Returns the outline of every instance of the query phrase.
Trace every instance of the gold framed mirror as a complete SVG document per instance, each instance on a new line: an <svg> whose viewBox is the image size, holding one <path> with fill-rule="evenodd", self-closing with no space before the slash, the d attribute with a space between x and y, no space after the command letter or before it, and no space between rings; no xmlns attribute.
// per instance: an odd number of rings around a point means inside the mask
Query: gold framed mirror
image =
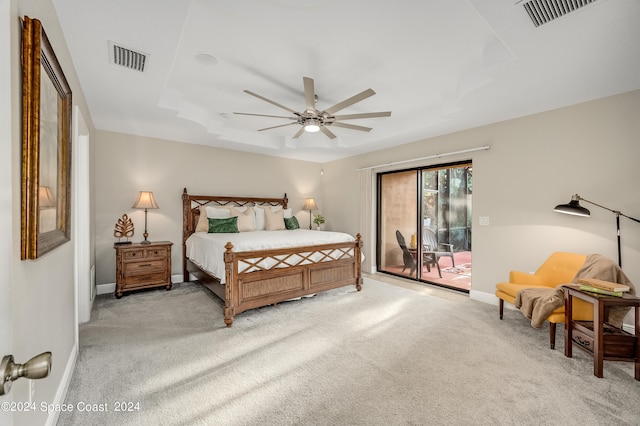
<svg viewBox="0 0 640 426"><path fill-rule="evenodd" d="M22 55L23 82L22 153L22 188L21 259L35 259L70 240L71 111L72 105L71 90L40 21L25 16L23 20Z"/></svg>

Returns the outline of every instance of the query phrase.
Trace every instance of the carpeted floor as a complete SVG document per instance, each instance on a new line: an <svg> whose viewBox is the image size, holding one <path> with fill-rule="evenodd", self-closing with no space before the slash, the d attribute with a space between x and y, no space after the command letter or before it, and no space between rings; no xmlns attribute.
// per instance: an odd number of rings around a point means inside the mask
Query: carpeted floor
<svg viewBox="0 0 640 426"><path fill-rule="evenodd" d="M640 382L634 380L631 363L605 362L604 379L592 375L592 358L578 349L571 360L563 355L563 331L559 330L556 350L548 349L548 329L535 330L518 311L507 310L504 321L498 319L497 306L487 305L444 290L421 293L367 278L360 293L349 287L333 290L313 297L246 312L236 317L233 328L224 328L221 302L196 283L177 283L172 291L156 290L130 294L117 301L112 295L98 296L90 322L81 326L79 358L65 403L104 404L109 411L61 413L58 425L486 425L640 425ZM114 411L116 407L132 408L127 412Z"/></svg>

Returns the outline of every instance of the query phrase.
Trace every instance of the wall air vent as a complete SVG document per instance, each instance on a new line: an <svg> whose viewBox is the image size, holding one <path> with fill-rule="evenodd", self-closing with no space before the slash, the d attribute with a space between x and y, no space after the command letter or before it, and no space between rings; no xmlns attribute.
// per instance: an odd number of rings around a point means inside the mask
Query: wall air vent
<svg viewBox="0 0 640 426"><path fill-rule="evenodd" d="M535 26L537 27L574 11L595 2L597 0L529 0L522 3L522 4Z"/></svg>
<svg viewBox="0 0 640 426"><path fill-rule="evenodd" d="M137 51L131 49L117 44L109 40L109 57L111 63L142 72L144 71L148 54Z"/></svg>

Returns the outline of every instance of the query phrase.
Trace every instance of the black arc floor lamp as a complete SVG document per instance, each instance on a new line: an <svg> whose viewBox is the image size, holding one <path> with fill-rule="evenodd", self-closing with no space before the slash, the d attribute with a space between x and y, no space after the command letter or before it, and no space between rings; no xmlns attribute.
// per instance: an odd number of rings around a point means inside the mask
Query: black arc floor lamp
<svg viewBox="0 0 640 426"><path fill-rule="evenodd" d="M586 208L580 205L578 201L583 201L609 211L616 215L617 239L618 261L619 268L621 265L621 246L620 223L620 215L634 221L640 223L640 220L626 215L617 210L611 209L583 198L577 194L572 196L571 201L567 204L563 204L557 205L553 210L560 213L589 217L591 212Z"/></svg>

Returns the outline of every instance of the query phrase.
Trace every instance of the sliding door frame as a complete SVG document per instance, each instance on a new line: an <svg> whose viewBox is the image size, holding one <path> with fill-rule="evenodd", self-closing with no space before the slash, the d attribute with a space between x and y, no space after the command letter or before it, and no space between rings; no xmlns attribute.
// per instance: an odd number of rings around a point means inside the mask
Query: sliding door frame
<svg viewBox="0 0 640 426"><path fill-rule="evenodd" d="M434 285L441 286L450 289L468 292L463 290L433 282L422 278L422 268L419 266L417 269L416 277L409 277L388 271L382 269L381 261L382 259L382 251L381 236L383 235L382 198L382 180L385 175L415 171L416 177L416 187L415 198L417 213L415 226L416 230L417 241L422 241L422 237L424 221L423 214L423 202L424 198L423 187L423 171L460 168L466 166L472 167L472 159L452 162L393 170L376 173L376 271L384 273ZM422 250L417 250L416 264L422 265ZM465 192L468 192L468 185L465 181ZM451 235L451 229L447 229L448 234ZM464 210L468 209L467 205ZM438 227L440 228L439 220Z"/></svg>

